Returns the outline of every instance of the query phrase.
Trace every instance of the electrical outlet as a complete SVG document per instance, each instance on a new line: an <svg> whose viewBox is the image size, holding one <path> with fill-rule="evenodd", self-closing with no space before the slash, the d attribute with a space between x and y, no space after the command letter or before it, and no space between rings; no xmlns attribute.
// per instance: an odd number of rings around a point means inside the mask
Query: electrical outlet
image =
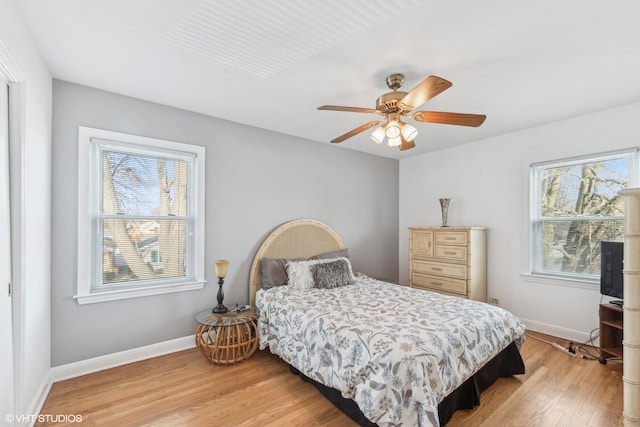
<svg viewBox="0 0 640 427"><path fill-rule="evenodd" d="M489 303L494 305L499 306L500 304L499 299L495 297L489 297Z"/></svg>

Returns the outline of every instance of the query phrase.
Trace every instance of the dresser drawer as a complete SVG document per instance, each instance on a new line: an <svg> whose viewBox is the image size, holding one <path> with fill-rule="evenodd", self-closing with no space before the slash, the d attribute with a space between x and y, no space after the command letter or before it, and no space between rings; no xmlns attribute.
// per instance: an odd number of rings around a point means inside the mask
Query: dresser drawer
<svg viewBox="0 0 640 427"><path fill-rule="evenodd" d="M467 266L465 265L448 264L418 260L411 260L411 268L413 272L432 274L440 276L445 276L463 279L467 279Z"/></svg>
<svg viewBox="0 0 640 427"><path fill-rule="evenodd" d="M467 261L467 246L456 246L438 245L436 247L435 254L436 258L455 261Z"/></svg>
<svg viewBox="0 0 640 427"><path fill-rule="evenodd" d="M467 245L467 231L435 231L436 240L436 244L455 245Z"/></svg>
<svg viewBox="0 0 640 427"><path fill-rule="evenodd" d="M452 293L466 296L467 292L467 285L466 280L453 279L449 278L445 278L417 273L413 273L411 282L413 287L421 289L432 290L448 293Z"/></svg>
<svg viewBox="0 0 640 427"><path fill-rule="evenodd" d="M428 288L417 287L414 289L416 289L433 292L445 295L461 298L469 299L468 295L464 295L452 292L448 292L443 290Z"/></svg>

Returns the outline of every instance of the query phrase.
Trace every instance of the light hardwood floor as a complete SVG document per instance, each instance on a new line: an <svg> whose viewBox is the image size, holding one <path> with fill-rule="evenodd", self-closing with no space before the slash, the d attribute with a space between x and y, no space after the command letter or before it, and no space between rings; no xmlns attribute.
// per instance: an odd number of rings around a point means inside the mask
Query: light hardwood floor
<svg viewBox="0 0 640 427"><path fill-rule="evenodd" d="M240 364L223 367L211 365L196 348L60 382L53 385L41 413L53 415L82 415L82 426L353 426L357 425L325 400L314 387L291 374L285 364L267 351L258 351L248 360ZM473 410L457 412L447 426L522 426L605 427L622 425L622 366L572 357L539 340L528 337L522 349L527 371L524 375L500 379L481 395L481 406ZM566 346L566 341L530 332L534 336ZM51 426L80 425L55 422ZM39 427L47 423L36 423Z"/></svg>

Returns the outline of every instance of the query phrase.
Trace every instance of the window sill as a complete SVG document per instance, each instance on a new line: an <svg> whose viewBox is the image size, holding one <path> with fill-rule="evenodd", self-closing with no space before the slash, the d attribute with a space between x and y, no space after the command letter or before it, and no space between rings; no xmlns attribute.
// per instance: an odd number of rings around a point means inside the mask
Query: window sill
<svg viewBox="0 0 640 427"><path fill-rule="evenodd" d="M596 280L581 279L565 278L566 277L561 278L556 276L549 276L537 274L525 273L520 274L525 282L537 283L570 287L578 288L588 290L599 291L599 282Z"/></svg>
<svg viewBox="0 0 640 427"><path fill-rule="evenodd" d="M126 299L179 292L202 289L207 282L203 281L195 282L157 286L147 288L127 289L121 290L107 291L85 294L79 294L74 296L79 305Z"/></svg>

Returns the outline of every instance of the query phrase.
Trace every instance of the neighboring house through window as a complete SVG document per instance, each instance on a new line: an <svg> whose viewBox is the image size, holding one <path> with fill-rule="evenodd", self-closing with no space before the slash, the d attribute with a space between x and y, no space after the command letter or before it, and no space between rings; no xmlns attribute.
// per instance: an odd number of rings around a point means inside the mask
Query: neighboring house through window
<svg viewBox="0 0 640 427"><path fill-rule="evenodd" d="M202 288L204 284L203 236L204 232L204 147L95 129L79 127L79 240L78 303L86 303Z"/></svg>
<svg viewBox="0 0 640 427"><path fill-rule="evenodd" d="M590 156L535 164L531 166L530 226L531 230L531 272L534 274L597 282L600 274L600 242L604 240L623 240L624 200L618 194L619 190L638 185L638 149L632 149Z"/></svg>

